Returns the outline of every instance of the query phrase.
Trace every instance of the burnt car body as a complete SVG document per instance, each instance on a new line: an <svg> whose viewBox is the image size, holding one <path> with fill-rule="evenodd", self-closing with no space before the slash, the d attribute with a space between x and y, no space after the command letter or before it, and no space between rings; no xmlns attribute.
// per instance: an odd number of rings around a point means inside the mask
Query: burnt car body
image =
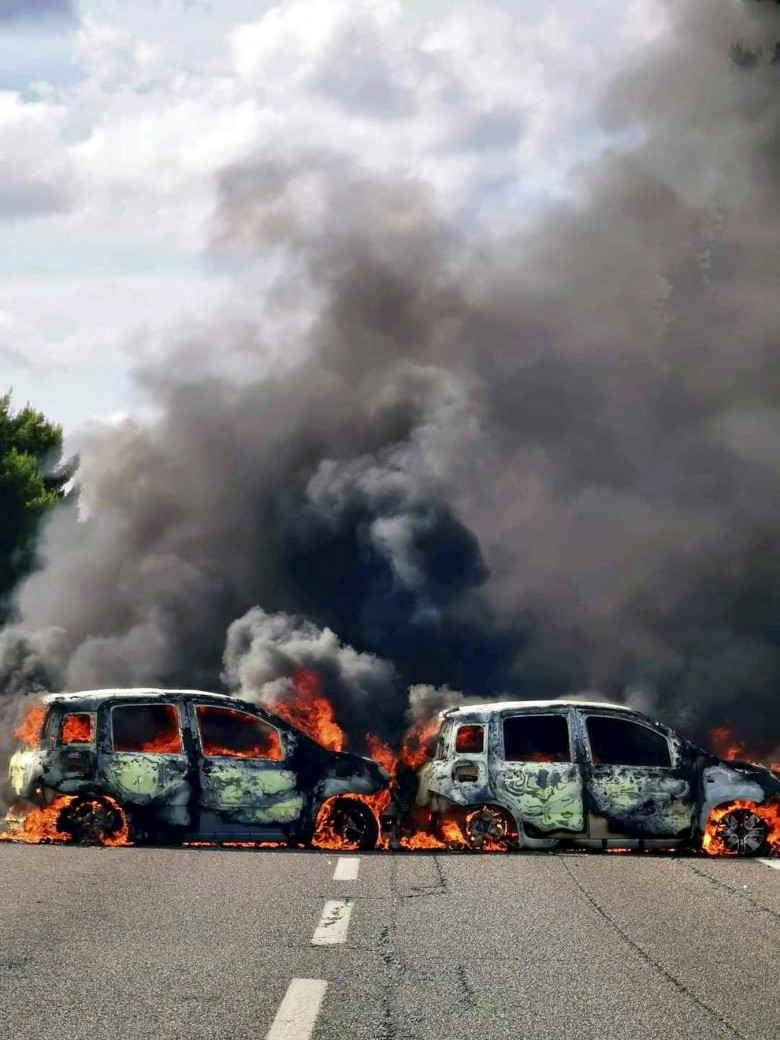
<svg viewBox="0 0 780 1040"><path fill-rule="evenodd" d="M478 845L491 836L510 837L517 847L549 849L563 843L592 848L668 848L699 845L713 809L739 800L757 805L780 797L780 779L768 769L752 764L721 760L642 713L617 705L572 700L492 703L448 709L441 713L434 757L418 771L417 805L432 813L434 823L449 815L461 820L470 843ZM719 824L727 851L747 855L766 852L767 827L748 807L730 812Z"/></svg>
<svg viewBox="0 0 780 1040"><path fill-rule="evenodd" d="M112 819L112 806L118 806L128 823L132 840L310 843L322 804L335 804L341 822L363 846L373 847L378 836L376 820L353 795L370 795L385 788L390 776L376 762L353 754L329 751L259 706L221 694L189 690L132 689L47 695L38 747L18 750L11 759L8 776L18 799L6 818L10 830L22 826L25 811L51 804L59 795L75 796L64 813L60 826L74 837L86 839L118 823Z"/></svg>

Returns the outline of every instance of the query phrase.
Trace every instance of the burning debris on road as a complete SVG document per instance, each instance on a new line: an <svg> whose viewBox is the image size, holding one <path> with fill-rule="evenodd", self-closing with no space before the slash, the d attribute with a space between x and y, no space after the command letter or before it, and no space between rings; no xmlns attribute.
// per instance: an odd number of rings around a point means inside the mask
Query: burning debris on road
<svg viewBox="0 0 780 1040"><path fill-rule="evenodd" d="M16 799L6 817L11 837L28 842L70 841L117 845L154 841L235 846L303 845L340 850L364 848L511 850L579 847L609 850L699 848L710 854L754 855L780 850L780 777L761 767L719 759L636 711L598 701L508 702L447 708L432 720L418 720L407 733L397 754L377 737L366 734L371 759L344 752L345 739L314 671L295 676L283 717L232 697L199 691L109 690L47 696L42 704L32 704L15 734L25 746L12 756L9 772Z"/></svg>

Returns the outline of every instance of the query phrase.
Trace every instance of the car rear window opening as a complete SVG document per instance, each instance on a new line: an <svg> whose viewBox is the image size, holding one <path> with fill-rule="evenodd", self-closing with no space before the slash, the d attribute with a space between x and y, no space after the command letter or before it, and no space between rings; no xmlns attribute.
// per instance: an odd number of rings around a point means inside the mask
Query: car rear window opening
<svg viewBox="0 0 780 1040"><path fill-rule="evenodd" d="M114 707L112 713L113 744L115 752L165 753L174 754L181 753L182 749L177 708L172 704L143 704L139 705L125 705Z"/></svg>
<svg viewBox="0 0 780 1040"><path fill-rule="evenodd" d="M479 754L483 752L484 748L484 726L480 725L461 725L458 729L456 737L456 752L463 754Z"/></svg>
<svg viewBox="0 0 780 1040"><path fill-rule="evenodd" d="M72 713L64 716L62 722L62 735L61 739L63 744L92 743L94 734L93 715L88 713Z"/></svg>
<svg viewBox="0 0 780 1040"><path fill-rule="evenodd" d="M561 715L519 715L506 718L503 725L504 741L504 756L506 761L549 762L571 762L568 726L566 718Z"/></svg>

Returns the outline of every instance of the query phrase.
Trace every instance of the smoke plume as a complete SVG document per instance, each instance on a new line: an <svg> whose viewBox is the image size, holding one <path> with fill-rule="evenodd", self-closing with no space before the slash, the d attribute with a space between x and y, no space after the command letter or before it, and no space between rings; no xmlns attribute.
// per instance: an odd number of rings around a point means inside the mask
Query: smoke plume
<svg viewBox="0 0 780 1040"><path fill-rule="evenodd" d="M19 622L51 681L74 687L151 683L215 686L223 669L228 684L254 695L302 665L320 670L347 732L395 732L409 709L408 685L450 686L470 696L554 697L585 687L643 706L701 738L709 726L732 718L744 740L776 739L780 724L780 520L780 301L780 66L770 58L780 19L774 4L674 0L666 33L612 88L604 103L603 120L628 143L576 173L572 199L524 231L485 238L443 221L431 187L409 175L377 174L336 151L270 150L225 170L219 182L214 255L266 273L237 279L237 315L179 342L164 361L139 374L160 419L99 432L81 454L86 521L63 509L50 523L40 545L45 565L18 593ZM62 629L53 656L37 634ZM21 664L13 674L41 675L38 665ZM255 292L257 313L250 321L246 300ZM427 695L412 695L413 718Z"/></svg>

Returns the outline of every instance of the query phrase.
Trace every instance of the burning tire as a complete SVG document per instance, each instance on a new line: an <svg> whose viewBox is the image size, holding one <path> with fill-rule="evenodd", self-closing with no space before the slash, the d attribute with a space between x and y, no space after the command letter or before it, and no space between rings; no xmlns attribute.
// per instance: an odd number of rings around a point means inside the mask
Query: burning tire
<svg viewBox="0 0 780 1040"><path fill-rule="evenodd" d="M376 848L379 837L379 825L373 812L366 806L354 799L340 798L330 806L326 820L318 824L318 833L324 828L335 843L327 846L341 848L345 850L371 849ZM314 844L318 844L316 838Z"/></svg>
<svg viewBox="0 0 780 1040"><path fill-rule="evenodd" d="M720 847L727 853L743 856L757 856L765 854L768 850L768 841L769 827L763 819L750 809L738 808L729 811L720 817L715 827L714 836Z"/></svg>
<svg viewBox="0 0 780 1040"><path fill-rule="evenodd" d="M468 845L472 848L489 851L504 851L517 847L517 833L514 823L503 809L485 805L467 814L465 821L465 834Z"/></svg>
<svg viewBox="0 0 780 1040"><path fill-rule="evenodd" d="M120 806L112 800L100 797L86 797L77 799L62 810L58 823L58 829L71 836L75 843L87 845L104 845L127 844L128 825L126 817Z"/></svg>

